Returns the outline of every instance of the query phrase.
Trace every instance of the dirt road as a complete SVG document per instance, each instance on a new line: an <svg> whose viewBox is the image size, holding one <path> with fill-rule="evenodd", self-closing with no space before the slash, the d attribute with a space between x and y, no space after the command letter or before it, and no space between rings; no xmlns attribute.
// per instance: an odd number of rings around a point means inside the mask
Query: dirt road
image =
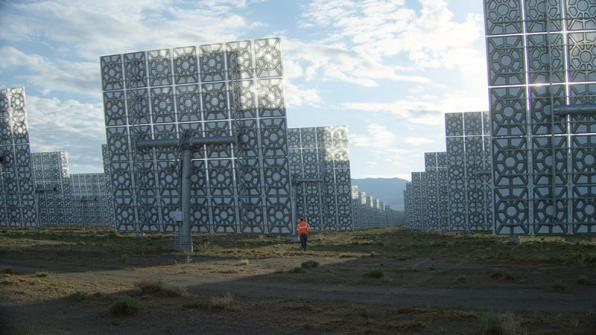
<svg viewBox="0 0 596 335"><path fill-rule="evenodd" d="M187 333L192 332L261 334L266 333L395 333L477 333L487 317L503 318L515 315L513 321L519 328L530 329L536 333L565 328L567 333L590 334L596 327L596 288L589 279L596 278L596 249L592 240L572 241L526 241L525 246L505 246L499 239L435 235L401 231L375 231L322 236L313 241L313 250L307 253L298 252L294 244L275 238L252 237L233 242L227 237L214 236L197 238L204 246L197 255L189 258L166 251L170 238L163 237L146 240L106 238L97 243L97 236L69 235L65 237L40 238L21 233L3 238L0 247L0 269L11 269L0 277L0 293L4 300L0 308L4 329L12 333L76 334L81 333ZM116 296L134 296L145 306L138 315L125 318L111 316L106 310ZM184 293L175 297L141 294L135 284L142 281L158 283L183 289ZM199 300L209 305L211 300L227 293L234 297L230 310L216 314L208 308L183 308ZM84 300L73 302L71 296L84 291ZM301 265L311 260L316 265L311 268ZM295 315L302 315L306 323L297 321ZM165 327L158 320L168 320Z"/></svg>

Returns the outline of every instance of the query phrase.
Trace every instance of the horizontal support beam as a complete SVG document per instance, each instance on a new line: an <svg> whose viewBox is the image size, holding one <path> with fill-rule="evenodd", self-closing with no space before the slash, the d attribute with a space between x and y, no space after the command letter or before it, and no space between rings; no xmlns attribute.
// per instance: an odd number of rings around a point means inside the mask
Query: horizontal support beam
<svg viewBox="0 0 596 335"><path fill-rule="evenodd" d="M217 136L213 137L194 137L190 138L190 146L208 145L227 144L236 144L237 142L237 137L233 136Z"/></svg>
<svg viewBox="0 0 596 335"><path fill-rule="evenodd" d="M479 170L474 173L474 175L479 176L489 176L491 175L491 171L487 170Z"/></svg>
<svg viewBox="0 0 596 335"><path fill-rule="evenodd" d="M75 201L84 202L91 202L98 201L98 197L96 196L82 196L80 197L75 197L74 199Z"/></svg>
<svg viewBox="0 0 596 335"><path fill-rule="evenodd" d="M136 147L139 148L146 148L161 147L178 146L181 142L177 139L163 139L149 140L144 139L140 140L136 140Z"/></svg>
<svg viewBox="0 0 596 335"><path fill-rule="evenodd" d="M136 141L136 147L140 148L167 147L178 146L182 144L182 146L187 146L194 147L202 145L232 144L237 144L237 138L233 136L216 136L214 137L192 137L185 141L187 143L180 143L180 139L160 139L150 140L144 139Z"/></svg>
<svg viewBox="0 0 596 335"><path fill-rule="evenodd" d="M323 183L323 179L321 178L294 178L292 181L293 184L311 183Z"/></svg>
<svg viewBox="0 0 596 335"><path fill-rule="evenodd" d="M58 191L58 186L40 185L39 184L35 190L36 193L57 193Z"/></svg>
<svg viewBox="0 0 596 335"><path fill-rule="evenodd" d="M583 114L589 114L596 113L596 104L579 104L575 105L559 105L554 107L554 112L556 115L560 115Z"/></svg>

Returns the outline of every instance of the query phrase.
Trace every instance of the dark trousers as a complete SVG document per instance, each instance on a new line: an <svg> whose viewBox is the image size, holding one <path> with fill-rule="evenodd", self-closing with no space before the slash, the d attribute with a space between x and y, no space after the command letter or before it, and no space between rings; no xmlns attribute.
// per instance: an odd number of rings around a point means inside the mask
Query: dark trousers
<svg viewBox="0 0 596 335"><path fill-rule="evenodd" d="M305 252L307 248L307 245L308 235L304 234L302 235L300 235L300 239L301 247Z"/></svg>

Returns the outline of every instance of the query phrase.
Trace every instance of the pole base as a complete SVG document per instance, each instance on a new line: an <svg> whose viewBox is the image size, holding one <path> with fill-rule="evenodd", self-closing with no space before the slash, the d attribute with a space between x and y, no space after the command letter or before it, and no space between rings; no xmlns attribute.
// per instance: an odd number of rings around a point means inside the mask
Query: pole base
<svg viewBox="0 0 596 335"><path fill-rule="evenodd" d="M187 235L183 233L179 230L176 237L176 245L175 247L177 252L185 253L188 254L192 254L193 250L192 235Z"/></svg>
<svg viewBox="0 0 596 335"><path fill-rule="evenodd" d="M188 254L192 254L193 252L193 245L191 244L178 244L177 242L176 247L176 251L182 253Z"/></svg>

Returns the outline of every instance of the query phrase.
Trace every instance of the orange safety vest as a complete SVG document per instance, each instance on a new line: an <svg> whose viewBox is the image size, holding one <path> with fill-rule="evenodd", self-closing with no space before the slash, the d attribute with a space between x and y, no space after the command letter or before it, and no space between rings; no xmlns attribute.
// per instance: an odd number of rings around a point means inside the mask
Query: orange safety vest
<svg viewBox="0 0 596 335"><path fill-rule="evenodd" d="M303 221L297 225L297 233L300 235L305 235L309 233L310 229L310 228L309 224Z"/></svg>

